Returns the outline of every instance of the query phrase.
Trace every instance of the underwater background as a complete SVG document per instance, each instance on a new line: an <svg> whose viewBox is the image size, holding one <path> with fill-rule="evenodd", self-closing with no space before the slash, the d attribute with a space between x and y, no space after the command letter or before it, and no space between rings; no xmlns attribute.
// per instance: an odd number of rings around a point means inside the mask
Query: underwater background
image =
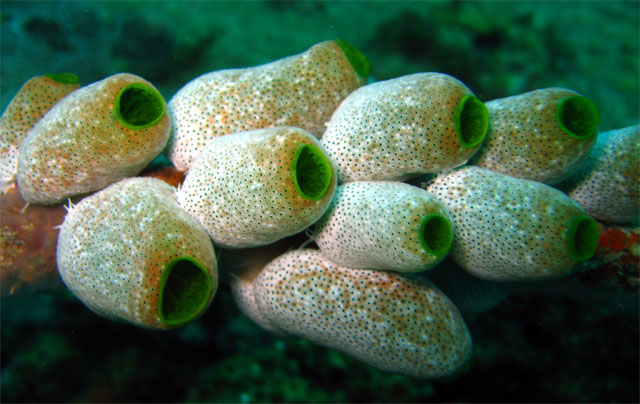
<svg viewBox="0 0 640 404"><path fill-rule="evenodd" d="M149 331L103 319L87 309L55 280L44 290L1 299L1 402L556 402L639 402L639 338L636 272L635 296L547 287L542 291L533 286L505 294L500 303L487 305L482 294L468 297L470 306L481 307L465 315L474 342L474 362L466 373L450 381L431 382L380 372L343 355L296 338L279 338L264 331L237 310L224 276L212 306L201 318L181 329L163 332ZM154 83L167 100L188 81L208 71L261 64L302 52L322 40L341 38L351 42L370 59L375 81L417 72L434 71L450 74L467 84L482 101L546 87L569 87L593 99L601 113L600 132L637 124L640 114L640 9L638 1L540 2L288 2L274 1L252 2L136 2L57 2L1 1L0 6L0 106L3 111L26 79L49 72L73 72L85 85L122 71L137 74Z"/></svg>

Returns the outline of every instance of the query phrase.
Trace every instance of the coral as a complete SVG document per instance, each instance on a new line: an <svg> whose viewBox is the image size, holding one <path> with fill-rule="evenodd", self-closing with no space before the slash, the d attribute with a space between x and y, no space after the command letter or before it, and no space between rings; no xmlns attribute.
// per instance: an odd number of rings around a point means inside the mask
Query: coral
<svg viewBox="0 0 640 404"><path fill-rule="evenodd" d="M333 263L322 256L318 250L300 249L283 254L269 263L254 280L254 293L259 308L270 323L285 331L342 352L379 369L420 378L440 378L460 372L471 357L471 336L458 310L446 296L430 283L403 277L395 272L348 268Z"/></svg>
<svg viewBox="0 0 640 404"><path fill-rule="evenodd" d="M609 224L602 224L602 230L597 249L590 263L589 269L578 273L587 283L600 287L615 287L640 297L640 228L636 225L631 227Z"/></svg>
<svg viewBox="0 0 640 404"><path fill-rule="evenodd" d="M180 206L202 224L216 244L227 247L238 248L265 245L304 230L314 222L326 211L337 187L335 171L316 138L305 130L289 127L274 127L238 133L217 138L204 150L188 173L176 196Z"/></svg>
<svg viewBox="0 0 640 404"><path fill-rule="evenodd" d="M214 250L208 237L199 224L180 209L174 196L175 189L160 180L149 178L133 178L120 181L84 199L74 206L70 206L60 231L56 254L58 270L65 284L84 304L96 313L111 319L126 321L147 328L172 328L183 325L202 314L215 295L218 279Z"/></svg>
<svg viewBox="0 0 640 404"><path fill-rule="evenodd" d="M598 241L599 229L597 223L583 212L582 208L560 191L541 183L508 176L477 167L467 166L437 178L425 188L440 199L450 211L456 231L452 248L449 256L459 265L471 273L483 278L495 280L537 280L555 278L569 274L576 268L578 263L589 259L595 251Z"/></svg>
<svg viewBox="0 0 640 404"><path fill-rule="evenodd" d="M68 94L80 86L78 77L69 73L61 73L34 77L28 80L15 95L0 118L0 192L5 192L16 179L20 148L28 130L54 105Z"/></svg>
<svg viewBox="0 0 640 404"><path fill-rule="evenodd" d="M135 176L161 152L167 141L171 124L169 115L165 113L165 103L159 92L147 81L135 75L120 73L75 91L58 103L30 130L21 147L17 179L22 197L28 202L45 204L60 202L70 197L98 190L123 178Z"/></svg>
<svg viewBox="0 0 640 404"><path fill-rule="evenodd" d="M417 272L432 268L442 260L449 251L453 239L454 229L447 209L432 195L423 189L405 183L389 181L358 181L339 186L328 210L316 223L313 238L324 256L337 264L354 268L393 270L400 272Z"/></svg>
<svg viewBox="0 0 640 404"><path fill-rule="evenodd" d="M55 252L58 234L57 226L62 222L66 212L62 205L50 206L26 205L14 183L4 194L0 195L0 297L14 296L19 295L27 296L41 290L62 288L63 286L56 270L56 263Z"/></svg>
<svg viewBox="0 0 640 404"><path fill-rule="evenodd" d="M486 108L463 83L451 76L439 73L417 73L366 85L354 91L342 102L333 115L321 140L330 157L337 164L339 183L367 180L405 180L427 173L436 173L465 163L479 149L488 129L489 119Z"/></svg>
<svg viewBox="0 0 640 404"><path fill-rule="evenodd" d="M640 218L640 125L608 131L600 134L594 149L575 175L567 180L565 184L560 184L560 188L585 209L588 214L602 221L616 223L628 223Z"/></svg>
<svg viewBox="0 0 640 404"><path fill-rule="evenodd" d="M362 84L369 72L368 63L361 53L343 41L325 41L314 46L303 53L251 68L222 70L209 73L192 80L171 98L169 107L174 125L166 152L167 156L178 169L187 170L210 141L222 135L274 126L294 126L307 130L319 138L324 131L326 123L337 106L347 95Z"/></svg>
<svg viewBox="0 0 640 404"><path fill-rule="evenodd" d="M490 129L484 144L471 160L471 164L515 177L551 184L557 183L570 176L587 156L596 142L599 122L599 113L592 101L574 91L562 88L545 88L510 97L502 98L486 102L490 117Z"/></svg>
<svg viewBox="0 0 640 404"><path fill-rule="evenodd" d="M165 166L158 167L148 168L144 170L140 173L140 176L145 177L150 177L159 179L174 187L178 187L184 182L185 176L184 172L178 170L173 167Z"/></svg>

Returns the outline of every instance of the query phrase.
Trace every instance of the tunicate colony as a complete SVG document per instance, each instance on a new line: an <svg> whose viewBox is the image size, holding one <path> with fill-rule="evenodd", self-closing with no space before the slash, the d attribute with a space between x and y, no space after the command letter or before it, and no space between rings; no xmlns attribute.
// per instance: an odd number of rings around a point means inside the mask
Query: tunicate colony
<svg viewBox="0 0 640 404"><path fill-rule="evenodd" d="M473 354L471 336L458 307L429 279L429 271L447 257L472 276L495 281L543 280L566 276L593 255L598 241L598 220L624 223L638 219L640 125L598 135L599 112L589 99L569 89L547 88L483 103L461 81L444 73L419 73L367 84L371 66L365 56L348 43L340 40L321 42L302 53L260 66L211 72L189 82L167 103L153 85L140 77L124 72L80 88L74 75L52 75L31 79L18 93L1 118L0 159L4 193L15 181L25 202L51 205L75 196L88 196L74 204L69 201L57 244L57 268L64 283L89 309L105 317L147 328L168 329L181 326L200 316L213 301L219 280L215 246L250 252L232 272L232 293L241 310L263 328L276 334L297 336L340 351L380 369L421 378L446 378L464 370ZM185 181L176 188L156 179L136 177L162 150L179 170L186 171ZM304 246L287 244L287 237L306 231L310 239Z"/></svg>

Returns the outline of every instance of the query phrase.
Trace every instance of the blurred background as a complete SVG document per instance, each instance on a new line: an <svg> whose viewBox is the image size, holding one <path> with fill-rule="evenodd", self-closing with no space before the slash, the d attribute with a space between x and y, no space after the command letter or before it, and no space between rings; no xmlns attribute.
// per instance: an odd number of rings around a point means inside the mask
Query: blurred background
<svg viewBox="0 0 640 404"><path fill-rule="evenodd" d="M465 315L475 343L475 362L468 372L452 381L430 382L382 373L342 355L294 338L276 338L258 328L237 310L224 283L207 313L196 322L176 331L154 332L112 322L94 315L60 286L26 296L12 296L1 300L1 402L440 402L639 402L638 308L574 290L540 294L534 286L506 295L490 311L481 310ZM465 83L484 101L551 86L568 87L593 99L601 113L601 131L638 124L640 113L639 66L640 18L639 1L503 2L464 1L424 2L345 2L75 1L0 1L0 106L3 110L26 79L43 73L74 72L85 85L119 72L135 73L153 82L167 99L194 77L214 70L262 64L303 51L319 41L338 38L348 40L370 58L374 80L383 80L415 72L434 71L451 74Z"/></svg>

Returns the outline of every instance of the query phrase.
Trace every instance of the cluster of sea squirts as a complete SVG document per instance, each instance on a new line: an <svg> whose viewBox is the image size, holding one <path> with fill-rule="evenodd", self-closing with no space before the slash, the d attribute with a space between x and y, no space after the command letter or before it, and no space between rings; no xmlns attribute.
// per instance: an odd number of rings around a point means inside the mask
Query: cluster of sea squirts
<svg viewBox="0 0 640 404"><path fill-rule="evenodd" d="M56 257L58 272L66 285L89 309L105 317L147 328L172 329L194 320L210 306L218 286L218 264L213 246L246 251L231 271L233 295L242 311L266 330L281 335L296 335L345 353L382 370L423 378L445 378L463 370L472 356L472 338L458 307L429 279L429 271L447 258L472 276L491 281L524 281L560 278L571 273L593 255L599 240L600 222L625 223L638 220L640 125L598 134L599 113L592 100L568 88L546 88L482 103L462 81L444 73L424 72L371 83L368 58L345 40L322 42L299 54L256 67L215 71L191 80L167 103L150 81L124 72L83 87L73 74L46 75L28 80L0 118L0 170L3 193L16 185L27 204L59 204L79 195L85 198L65 206L68 211L59 229ZM186 177L178 187L137 175L162 152ZM308 246L291 245L287 238L305 231L310 239Z"/></svg>

